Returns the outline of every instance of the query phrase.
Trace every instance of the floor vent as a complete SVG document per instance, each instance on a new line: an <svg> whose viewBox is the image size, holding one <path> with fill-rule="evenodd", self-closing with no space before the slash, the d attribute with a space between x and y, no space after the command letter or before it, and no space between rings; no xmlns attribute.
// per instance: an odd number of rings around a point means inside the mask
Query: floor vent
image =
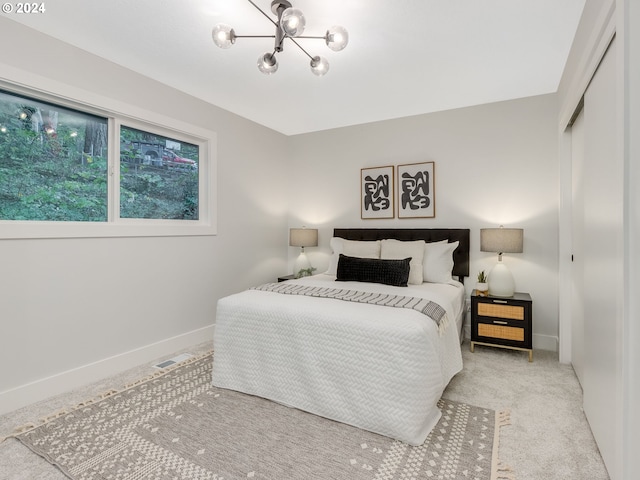
<svg viewBox="0 0 640 480"><path fill-rule="evenodd" d="M162 362L153 366L154 368L163 369L181 362L189 358L193 357L193 355L189 353L184 353L177 356Z"/></svg>

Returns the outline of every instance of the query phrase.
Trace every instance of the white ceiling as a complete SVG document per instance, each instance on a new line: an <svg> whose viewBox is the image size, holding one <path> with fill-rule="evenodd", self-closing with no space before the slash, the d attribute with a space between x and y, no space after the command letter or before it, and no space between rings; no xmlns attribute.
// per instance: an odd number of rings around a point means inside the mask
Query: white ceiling
<svg viewBox="0 0 640 480"><path fill-rule="evenodd" d="M232 25L238 35L272 35L275 27L246 0L57 0L45 3L46 13L26 15L11 14L5 16L280 132L290 135L555 92L586 0L292 0L293 5L303 11L307 20L305 35L322 35L332 25L343 25L350 33L349 45L341 52L330 51L322 40L298 40L313 55L323 55L330 61L330 71L322 78L310 73L308 58L288 40L279 58L279 72L268 77L257 71L257 56L273 49L273 39L239 39L228 51L217 48L211 40L211 30L218 22ZM269 15L272 0L253 0Z"/></svg>

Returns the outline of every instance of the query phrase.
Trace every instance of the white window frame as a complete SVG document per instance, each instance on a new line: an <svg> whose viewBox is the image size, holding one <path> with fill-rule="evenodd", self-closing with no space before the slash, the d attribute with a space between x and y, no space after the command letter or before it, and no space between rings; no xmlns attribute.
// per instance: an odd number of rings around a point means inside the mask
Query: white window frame
<svg viewBox="0 0 640 480"><path fill-rule="evenodd" d="M0 220L0 239L57 238L125 237L182 236L217 235L216 175L217 169L216 153L217 149L217 136L215 132L174 119L123 104L117 104L118 109L100 107L117 102L84 92L87 99L72 100L61 92L57 94L29 87L23 87L4 81L0 77L0 88L8 92L108 119L109 136L108 141L108 217L107 222L40 221ZM130 219L119 218L120 178L120 129L121 125L192 143L199 147L199 160L198 164L199 180L198 220Z"/></svg>

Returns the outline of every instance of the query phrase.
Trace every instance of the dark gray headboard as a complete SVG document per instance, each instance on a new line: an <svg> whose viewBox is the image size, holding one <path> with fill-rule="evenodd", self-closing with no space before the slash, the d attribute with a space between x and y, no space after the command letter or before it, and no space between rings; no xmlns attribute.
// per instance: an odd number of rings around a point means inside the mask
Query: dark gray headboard
<svg viewBox="0 0 640 480"><path fill-rule="evenodd" d="M386 239L394 239L406 241L417 240L422 240L429 242L447 240L451 242L459 241L459 245L453 253L454 264L452 275L458 277L459 281L463 282L464 278L469 276L470 229L413 229L403 228L397 229L387 228L383 229L369 228L334 228L334 236L349 240L372 241Z"/></svg>

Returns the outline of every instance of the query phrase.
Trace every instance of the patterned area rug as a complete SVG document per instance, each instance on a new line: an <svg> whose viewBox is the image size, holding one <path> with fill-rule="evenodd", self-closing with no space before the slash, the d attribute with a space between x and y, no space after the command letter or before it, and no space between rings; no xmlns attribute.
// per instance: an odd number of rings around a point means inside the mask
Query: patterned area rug
<svg viewBox="0 0 640 480"><path fill-rule="evenodd" d="M25 426L15 437L73 479L192 479L196 480L267 479L274 480L339 479L352 480L449 479L489 480L513 477L509 469L497 461L499 427L508 423L508 414L441 399L442 418L423 445L416 447L259 398L213 387L210 382L213 355L209 353L183 362L168 370L65 412L57 414L38 425Z"/></svg>

